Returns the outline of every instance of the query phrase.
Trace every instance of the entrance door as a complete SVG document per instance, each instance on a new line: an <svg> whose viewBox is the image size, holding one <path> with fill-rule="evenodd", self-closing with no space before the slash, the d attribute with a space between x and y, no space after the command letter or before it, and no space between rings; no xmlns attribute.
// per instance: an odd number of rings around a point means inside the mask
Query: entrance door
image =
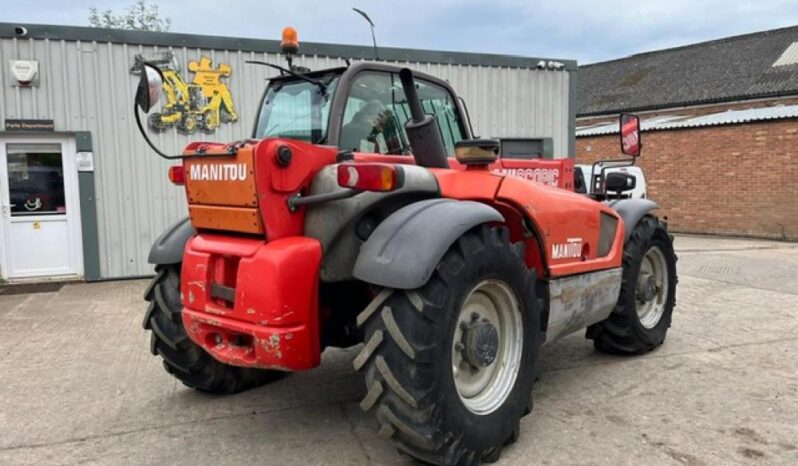
<svg viewBox="0 0 798 466"><path fill-rule="evenodd" d="M3 278L16 278L79 275L83 273L78 186L74 143L73 139L59 138L2 137L0 141L0 208L2 219L0 226L0 272Z"/></svg>

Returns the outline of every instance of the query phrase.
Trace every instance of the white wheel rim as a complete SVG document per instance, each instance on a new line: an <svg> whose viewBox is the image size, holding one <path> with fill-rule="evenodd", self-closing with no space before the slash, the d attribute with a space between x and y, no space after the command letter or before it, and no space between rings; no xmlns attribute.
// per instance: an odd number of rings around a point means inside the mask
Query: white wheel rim
<svg viewBox="0 0 798 466"><path fill-rule="evenodd" d="M653 329L659 322L664 312L668 293L668 271L665 256L659 247L653 245L644 255L637 281L636 294L636 309L639 320L642 326L647 329Z"/></svg>
<svg viewBox="0 0 798 466"><path fill-rule="evenodd" d="M452 376L459 396L466 408L476 414L486 415L501 407L512 391L520 368L523 346L523 325L518 301L508 285L498 280L487 280L480 283L470 292L463 305L457 319L452 346ZM470 363L463 350L465 329L476 320L488 323L497 329L498 343L495 359L486 367L476 367Z"/></svg>

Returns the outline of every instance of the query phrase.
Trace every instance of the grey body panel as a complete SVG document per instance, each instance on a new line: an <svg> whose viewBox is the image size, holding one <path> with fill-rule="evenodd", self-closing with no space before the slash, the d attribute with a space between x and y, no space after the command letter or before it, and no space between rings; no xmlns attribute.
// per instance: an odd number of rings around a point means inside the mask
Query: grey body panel
<svg viewBox="0 0 798 466"><path fill-rule="evenodd" d="M650 200L633 198L635 199L623 199L608 202L608 205L616 211L620 215L624 222L625 232L624 240L627 241L639 220L645 215L651 211L658 208L657 204Z"/></svg>
<svg viewBox="0 0 798 466"><path fill-rule="evenodd" d="M148 259L148 262L152 264L174 264L182 262L185 246L189 239L195 235L196 231L190 222L189 218L187 217L173 224L157 238L151 248Z"/></svg>
<svg viewBox="0 0 798 466"><path fill-rule="evenodd" d="M320 275L320 279L325 282L352 280L354 265L363 242L355 232L357 223L366 215L373 215L377 220L386 217L405 204L424 198L437 197L439 192L437 180L427 169L412 165L401 165L404 175L404 185L395 191L385 193L371 192L363 192L353 197L308 207L305 223L305 236L319 239L323 253ZM316 174L311 184L310 195L345 191L337 184L337 164L325 167Z"/></svg>
<svg viewBox="0 0 798 466"><path fill-rule="evenodd" d="M616 304L620 293L622 278L622 267L577 275L551 280L549 284L549 319L545 343L549 343L559 338L603 320L609 316Z"/></svg>
<svg viewBox="0 0 798 466"><path fill-rule="evenodd" d="M440 260L454 241L473 226L489 222L503 222L504 218L497 210L487 205L471 201L461 201L449 199L431 199L410 204L398 210L379 225L362 247L354 268L354 278L380 286L402 289L412 289L420 287L426 283Z"/></svg>

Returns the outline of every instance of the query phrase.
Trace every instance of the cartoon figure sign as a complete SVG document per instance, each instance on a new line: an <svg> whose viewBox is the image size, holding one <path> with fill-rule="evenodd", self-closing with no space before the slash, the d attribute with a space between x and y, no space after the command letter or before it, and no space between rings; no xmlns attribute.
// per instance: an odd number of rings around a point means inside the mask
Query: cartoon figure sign
<svg viewBox="0 0 798 466"><path fill-rule="evenodd" d="M174 126L182 134L194 134L198 129L206 133L212 133L223 123L232 123L238 120L230 90L222 78L229 78L232 72L231 65L221 63L217 68L213 68L211 59L203 56L199 61L188 62L188 71L195 73L191 83L187 83L180 74L173 59L159 63L164 79L163 86L166 102L159 112L151 114L148 119L148 126L152 131L163 132Z"/></svg>

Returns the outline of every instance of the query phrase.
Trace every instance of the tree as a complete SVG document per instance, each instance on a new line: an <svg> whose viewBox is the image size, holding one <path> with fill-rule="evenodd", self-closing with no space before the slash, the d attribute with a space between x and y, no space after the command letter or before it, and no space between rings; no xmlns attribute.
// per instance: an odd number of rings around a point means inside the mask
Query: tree
<svg viewBox="0 0 798 466"><path fill-rule="evenodd" d="M171 18L160 18L158 6L154 4L147 4L146 0L138 0L128 8L126 13L120 14L114 14L111 9L100 11L95 7L89 7L89 22L92 27L164 32L169 30L171 25Z"/></svg>

